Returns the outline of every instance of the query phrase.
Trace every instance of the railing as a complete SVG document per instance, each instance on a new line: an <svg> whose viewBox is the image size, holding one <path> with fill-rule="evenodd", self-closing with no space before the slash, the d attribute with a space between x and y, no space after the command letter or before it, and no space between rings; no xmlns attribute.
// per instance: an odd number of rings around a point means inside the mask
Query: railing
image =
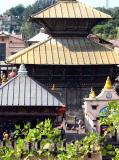
<svg viewBox="0 0 119 160"><path fill-rule="evenodd" d="M33 143L29 143L29 142L24 145L25 149L26 150L30 151L35 148L37 150L41 149L40 148L40 142L37 142L37 141ZM0 145L1 147L4 146L9 147L7 148L12 147L15 149L16 148L16 144L15 141L8 141L10 142L4 141L0 141ZM102 155L98 154L96 155L95 153L94 155L90 153L85 158L84 160L100 160L100 158L98 158ZM50 150L50 153L56 156L57 154L62 152L63 151L59 151L57 150L58 146L58 143L57 145L53 145L55 146L51 149L53 150ZM63 143L63 145L66 150L67 145L67 141L64 145ZM110 159L102 159L105 160L112 160ZM47 158L44 159L47 160ZM64 154L64 151L63 152ZM78 152L77 153L78 155Z"/></svg>
<svg viewBox="0 0 119 160"><path fill-rule="evenodd" d="M25 143L24 148L25 146L25 150L26 148L29 152L32 148L38 149L36 150L40 149L40 142L38 141L36 141L32 143L29 142ZM0 147L6 146L7 147L13 147L15 150L16 146L16 142L12 140L11 141L7 140L9 141L5 140L7 141L0 141Z"/></svg>

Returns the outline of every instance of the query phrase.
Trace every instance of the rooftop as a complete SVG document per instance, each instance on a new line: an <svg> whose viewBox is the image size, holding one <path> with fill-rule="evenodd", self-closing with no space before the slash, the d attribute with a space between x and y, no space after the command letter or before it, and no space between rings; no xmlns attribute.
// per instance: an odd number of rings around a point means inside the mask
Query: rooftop
<svg viewBox="0 0 119 160"><path fill-rule="evenodd" d="M54 106L58 107L59 106L63 106L62 101L61 103L60 98L55 95L55 94L42 84L35 81L35 80L28 76L27 71L24 65L22 64L19 69L18 74L18 75L13 78L6 83L6 84L1 86L0 89L0 106L46 106Z"/></svg>
<svg viewBox="0 0 119 160"><path fill-rule="evenodd" d="M110 19L111 17L111 16L104 13L93 8L82 3L75 0L59 0L58 2L43 10L31 16L31 18L37 19L44 18L92 18L97 19L95 18Z"/></svg>
<svg viewBox="0 0 119 160"><path fill-rule="evenodd" d="M33 45L21 51L16 54L9 57L6 61L7 63L16 64L22 64L20 63L29 64L49 65L90 65L119 64L119 52L117 52L101 44L86 37L50 37L50 38L42 43L40 42Z"/></svg>
<svg viewBox="0 0 119 160"><path fill-rule="evenodd" d="M41 43L48 39L50 36L49 35L45 33L45 29L43 28L41 28L40 33L39 33L33 37L28 40L28 42L41 42Z"/></svg>

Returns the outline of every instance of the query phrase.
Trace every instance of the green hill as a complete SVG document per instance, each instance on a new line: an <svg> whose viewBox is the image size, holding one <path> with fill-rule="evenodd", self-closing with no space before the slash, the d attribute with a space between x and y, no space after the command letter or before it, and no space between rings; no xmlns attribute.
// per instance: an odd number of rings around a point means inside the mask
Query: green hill
<svg viewBox="0 0 119 160"><path fill-rule="evenodd" d="M37 0L36 2L31 5L24 7L23 5L19 5L15 7L13 7L8 10L3 14L7 15L11 15L16 17L16 21L18 26L16 32L22 32L25 39L29 39L30 38L39 32L39 25L35 24L32 24L32 23L27 20L29 20L29 16L39 11L56 2L56 0L46 0L48 1L42 0ZM97 9L102 11L106 13L111 15L114 18L108 22L103 23L99 24L92 29L92 32L107 40L110 39L112 39L119 38L119 7L117 7L108 9L102 8L97 8Z"/></svg>

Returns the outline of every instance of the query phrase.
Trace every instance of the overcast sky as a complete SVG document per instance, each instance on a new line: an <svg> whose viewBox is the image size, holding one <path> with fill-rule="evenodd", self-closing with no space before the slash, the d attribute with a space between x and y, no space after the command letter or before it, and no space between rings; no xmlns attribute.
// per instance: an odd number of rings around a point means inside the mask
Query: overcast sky
<svg viewBox="0 0 119 160"><path fill-rule="evenodd" d="M0 2L0 14L1 14L6 11L6 10L19 4L24 4L22 5L26 6L35 2L37 0L0 0L1 4ZM97 7L98 6L105 6L106 2L106 0L80 0L80 1L85 3L91 6ZM109 2L109 7L112 7L119 6L119 0L108 0Z"/></svg>

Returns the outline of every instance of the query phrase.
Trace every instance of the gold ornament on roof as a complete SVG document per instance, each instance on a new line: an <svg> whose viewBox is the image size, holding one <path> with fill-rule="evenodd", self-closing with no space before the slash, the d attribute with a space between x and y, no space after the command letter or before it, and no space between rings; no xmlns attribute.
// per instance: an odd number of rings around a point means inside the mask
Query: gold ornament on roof
<svg viewBox="0 0 119 160"><path fill-rule="evenodd" d="M92 87L89 95L89 98L96 98L96 94L94 90L93 89Z"/></svg>
<svg viewBox="0 0 119 160"><path fill-rule="evenodd" d="M112 89L112 84L109 76L108 76L105 84L104 89Z"/></svg>
<svg viewBox="0 0 119 160"><path fill-rule="evenodd" d="M2 85L6 84L7 80L8 81L5 74L3 74L2 81Z"/></svg>

